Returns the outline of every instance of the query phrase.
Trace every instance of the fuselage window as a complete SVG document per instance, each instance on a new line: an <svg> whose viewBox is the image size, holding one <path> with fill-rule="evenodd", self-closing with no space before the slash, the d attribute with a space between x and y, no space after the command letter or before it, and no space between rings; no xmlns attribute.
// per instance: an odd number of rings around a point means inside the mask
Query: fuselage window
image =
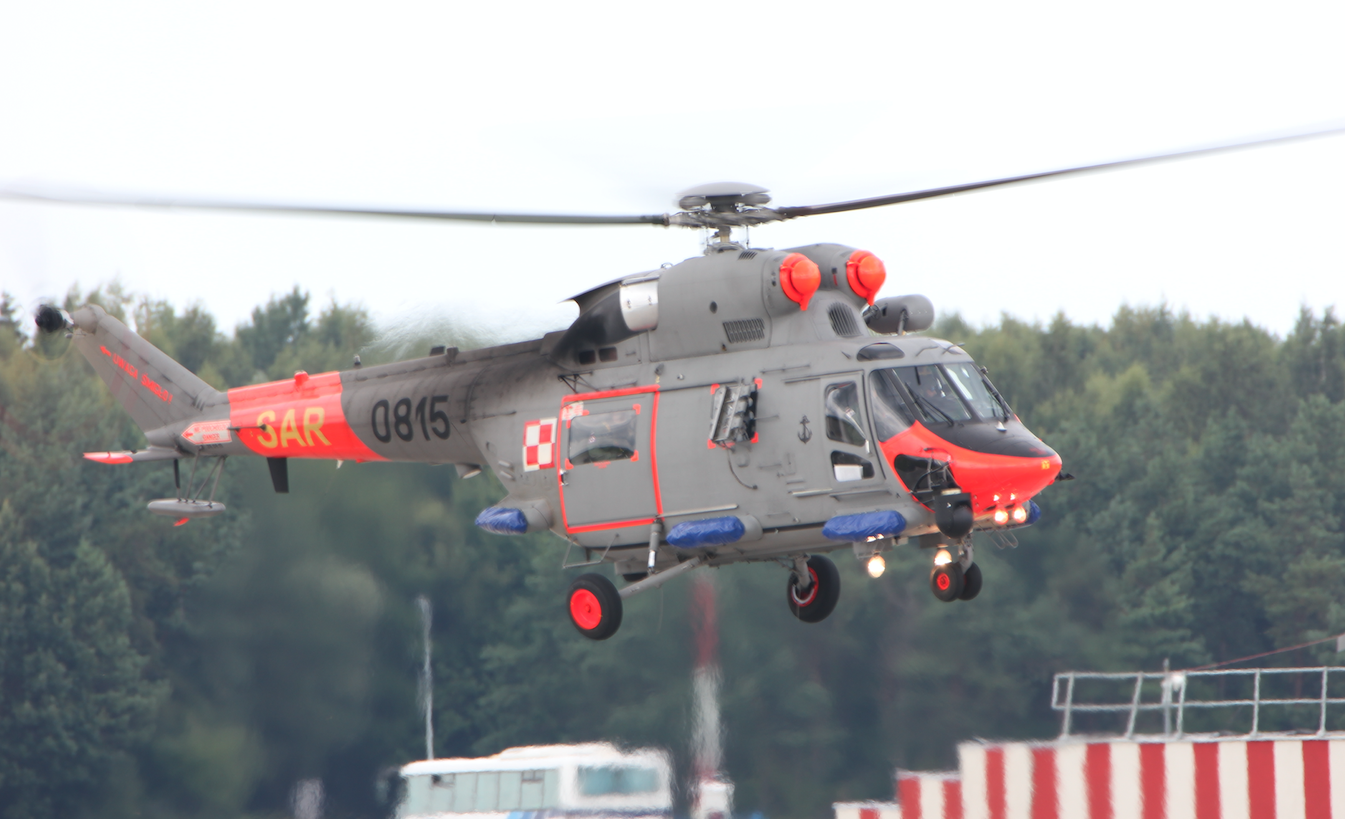
<svg viewBox="0 0 1345 819"><path fill-rule="evenodd" d="M828 385L825 394L826 429L829 439L864 448L867 453L869 449L869 442L864 431L859 391L855 382Z"/></svg>
<svg viewBox="0 0 1345 819"><path fill-rule="evenodd" d="M874 467L870 461L852 453L834 451L830 454L835 480L839 482L855 481L874 477Z"/></svg>
<svg viewBox="0 0 1345 819"><path fill-rule="evenodd" d="M631 459L635 453L638 415L632 410L594 413L574 417L570 422L568 452L568 459L574 465Z"/></svg>

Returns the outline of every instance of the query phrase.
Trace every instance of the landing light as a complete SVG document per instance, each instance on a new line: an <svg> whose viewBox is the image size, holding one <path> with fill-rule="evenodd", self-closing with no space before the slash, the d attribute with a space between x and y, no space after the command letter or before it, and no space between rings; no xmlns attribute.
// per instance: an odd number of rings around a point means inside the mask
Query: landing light
<svg viewBox="0 0 1345 819"><path fill-rule="evenodd" d="M1006 525L1009 519L1009 513L1006 509L1000 508L994 511L993 516L993 520L996 525Z"/></svg>
<svg viewBox="0 0 1345 819"><path fill-rule="evenodd" d="M949 553L946 549L940 549L937 553L934 559L934 565L939 566L946 565L952 562L952 559Z"/></svg>
<svg viewBox="0 0 1345 819"><path fill-rule="evenodd" d="M881 576L885 570L885 559L880 555L875 554L869 560L866 567L869 575L875 579Z"/></svg>
<svg viewBox="0 0 1345 819"><path fill-rule="evenodd" d="M1014 508L1012 512L1013 521L1020 524L1025 523L1028 517L1028 510L1025 505L1021 505Z"/></svg>

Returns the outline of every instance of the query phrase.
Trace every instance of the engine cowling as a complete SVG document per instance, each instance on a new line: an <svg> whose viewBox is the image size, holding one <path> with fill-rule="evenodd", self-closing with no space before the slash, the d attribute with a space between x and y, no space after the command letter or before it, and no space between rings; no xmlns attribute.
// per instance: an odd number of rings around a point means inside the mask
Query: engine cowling
<svg viewBox="0 0 1345 819"><path fill-rule="evenodd" d="M880 299L864 312L864 319L868 327L877 333L886 334L899 334L905 332L914 332L928 329L934 323L935 313L931 300L922 295L912 294L908 295Z"/></svg>

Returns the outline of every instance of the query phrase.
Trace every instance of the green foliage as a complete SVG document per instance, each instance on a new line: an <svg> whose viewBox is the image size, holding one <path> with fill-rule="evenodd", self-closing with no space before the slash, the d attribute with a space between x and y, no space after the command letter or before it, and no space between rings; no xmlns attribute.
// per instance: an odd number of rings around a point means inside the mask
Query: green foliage
<svg viewBox="0 0 1345 819"><path fill-rule="evenodd" d="M329 817L376 816L387 809L374 785L392 767L423 755L423 727L415 701L421 647L416 595L434 601L435 754L481 755L519 744L609 739L668 747L687 771L691 652L686 582L628 600L624 626L612 640L594 644L575 634L563 610L565 543L547 535L506 539L474 528L473 516L505 493L489 475L463 482L449 469L421 465L292 463L290 495L274 495L259 459L228 464L220 489L230 514L181 528L143 513L145 500L171 493L171 475L161 466L106 467L81 460L81 451L138 447L142 438L64 339L25 336L6 300L0 305L0 691L0 803L14 816L97 810L102 816L285 816L296 779L322 777ZM831 800L889 797L892 767L951 767L955 743L971 736L1048 737L1059 728L1047 698L1054 671L1199 665L1345 632L1345 334L1335 316L1305 313L1283 341L1247 323L1201 322L1163 307L1120 309L1109 328L1076 326L1060 315L1043 327L1008 318L983 329L946 317L934 334L966 344L1027 424L1059 451L1076 480L1051 486L1038 500L1045 514L1012 551L976 543L986 587L975 603L940 604L928 593L928 556L906 545L889 554L887 574L875 582L844 551L834 554L843 576L842 603L826 622L801 626L784 606L786 573L767 563L714 570L719 605L727 772L737 784L737 808L783 818L826 816ZM308 295L296 289L261 306L229 337L203 309L132 298L114 286L66 302L98 301L219 388L345 367L358 352L368 363L442 341L470 346L450 328L414 328L378 338L363 310L331 304L313 318Z"/></svg>
<svg viewBox="0 0 1345 819"><path fill-rule="evenodd" d="M68 554L51 554L22 534L22 528L8 499L0 505L0 693L0 803L9 817L41 817L65 814L101 784L101 767L144 736L167 686L148 680L143 672L148 658L133 647L130 633L131 605L125 582L101 551L83 540Z"/></svg>

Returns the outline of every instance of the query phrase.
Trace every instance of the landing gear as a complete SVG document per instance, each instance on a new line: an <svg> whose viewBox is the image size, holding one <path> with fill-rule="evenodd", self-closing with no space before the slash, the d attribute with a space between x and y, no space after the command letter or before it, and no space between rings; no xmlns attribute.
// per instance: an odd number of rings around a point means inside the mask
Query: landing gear
<svg viewBox="0 0 1345 819"><path fill-rule="evenodd" d="M952 602L956 600L970 601L980 593L983 583L981 569L974 562L973 545L968 541L958 548L958 554L955 559L950 553L950 547L940 546L935 557L935 563L930 578L930 588L936 598L944 602Z"/></svg>
<svg viewBox="0 0 1345 819"><path fill-rule="evenodd" d="M935 597L944 602L952 602L960 597L964 589L964 573L960 564L956 562L935 565L930 578L930 587Z"/></svg>
<svg viewBox="0 0 1345 819"><path fill-rule="evenodd" d="M591 573L576 578L571 584L568 601L570 619L578 631L584 636L593 640L603 640L612 636L621 625L623 609L621 596L612 582L602 575Z"/></svg>
<svg viewBox="0 0 1345 819"><path fill-rule="evenodd" d="M790 575L787 588L787 598L791 612L802 622L815 623L825 619L834 609L840 596L840 579L838 570L832 560L820 555L814 555L806 559L795 559L795 571ZM799 581L805 571L808 581L806 586Z"/></svg>
<svg viewBox="0 0 1345 819"><path fill-rule="evenodd" d="M975 598L980 592L982 585L982 574L979 565L972 563L963 573L963 589L959 597L960 600L969 601Z"/></svg>

